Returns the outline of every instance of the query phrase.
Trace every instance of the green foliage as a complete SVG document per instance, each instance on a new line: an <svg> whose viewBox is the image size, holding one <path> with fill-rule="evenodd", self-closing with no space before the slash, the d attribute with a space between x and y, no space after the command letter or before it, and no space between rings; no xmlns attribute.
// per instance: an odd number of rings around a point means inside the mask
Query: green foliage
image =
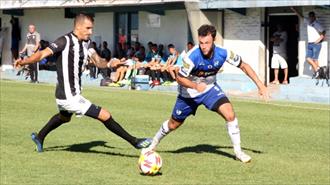
<svg viewBox="0 0 330 185"><path fill-rule="evenodd" d="M30 84L6 81L1 81L1 109L0 113L1 139L1 173L0 184L50 184L162 184L329 184L330 152L330 140L329 136L330 110L328 105L306 104L279 102L264 103L259 101L250 101L231 97L241 128L242 145L246 152L251 155L253 159L252 163L243 164L233 159L233 153L223 119L215 113L208 111L201 106L197 112L196 116L188 118L183 126L166 137L159 146L158 151L163 160L162 175L153 177L143 176L139 174L137 163L140 151L135 149L126 142L107 130L100 122L87 117L79 118L74 117L70 123L63 125L46 137L43 153L37 153L30 137L31 132L40 130L52 115L57 112L54 96L54 86L42 84ZM98 88L86 87L83 93L84 97L109 110L117 121L132 134L141 137L153 137L162 122L170 117L176 97L176 93L151 92L119 90L112 88Z"/></svg>

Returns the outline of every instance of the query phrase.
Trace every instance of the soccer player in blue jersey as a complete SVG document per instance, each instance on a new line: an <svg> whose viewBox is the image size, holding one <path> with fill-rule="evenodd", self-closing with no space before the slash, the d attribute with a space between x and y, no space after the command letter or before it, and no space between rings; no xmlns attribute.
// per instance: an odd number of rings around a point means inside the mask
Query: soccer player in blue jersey
<svg viewBox="0 0 330 185"><path fill-rule="evenodd" d="M182 125L187 117L192 114L194 115L199 105L203 104L208 109L217 113L225 119L227 125L228 133L232 142L236 158L242 162L246 163L251 161L251 157L243 152L240 145L241 141L240 136L240 130L238 124L238 120L234 112L232 105L219 85L216 81L216 74L225 62L227 62L239 68L254 81L258 88L260 95L267 99L268 97L268 93L267 89L251 67L241 59L241 57L233 52L215 45L214 42L216 35L216 30L214 26L208 25L202 25L198 30L199 45L190 50L183 59L183 63L176 76L176 79L179 85L178 89L179 93L170 119L163 122L159 130L154 137L151 145L142 151L155 150L160 141L168 134Z"/></svg>

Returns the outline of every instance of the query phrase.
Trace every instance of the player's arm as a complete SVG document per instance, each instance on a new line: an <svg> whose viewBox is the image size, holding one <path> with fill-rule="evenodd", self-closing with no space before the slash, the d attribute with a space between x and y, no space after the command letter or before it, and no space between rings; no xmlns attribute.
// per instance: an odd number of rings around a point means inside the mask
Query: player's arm
<svg viewBox="0 0 330 185"><path fill-rule="evenodd" d="M258 77L257 75L250 65L246 63L242 60L240 56L229 50L227 50L227 54L226 61L232 65L237 67L241 69L256 85L258 87L259 93L265 100L268 100L269 96L268 91L264 84L262 82Z"/></svg>
<svg viewBox="0 0 330 185"><path fill-rule="evenodd" d="M31 64L38 62L47 57L53 54L51 50L48 48L43 49L45 50L38 51L29 57L24 59L18 58L20 59L16 60L14 66L16 67L20 67L24 65Z"/></svg>
<svg viewBox="0 0 330 185"><path fill-rule="evenodd" d="M192 81L186 77L182 76L180 72L176 77L177 82L182 86L185 86L183 87L194 89L198 91L199 92L203 92L206 88L208 86L204 83L197 83Z"/></svg>
<svg viewBox="0 0 330 185"><path fill-rule="evenodd" d="M176 74L176 79L177 83L184 87L194 89L198 91L199 92L203 92L206 88L207 85L204 83L198 83L194 82L187 78L189 77L191 72L194 68L195 65L192 60L188 56L184 56L183 59L183 63L177 75Z"/></svg>
<svg viewBox="0 0 330 185"><path fill-rule="evenodd" d="M88 54L90 58L90 62L92 62L96 67L101 68L110 68L111 66L110 67L110 62L105 59L100 57L95 50L96 49L91 48L89 49L88 50Z"/></svg>
<svg viewBox="0 0 330 185"><path fill-rule="evenodd" d="M266 101L269 97L268 91L266 87L261 80L260 80L255 72L250 65L246 63L241 60L241 63L239 67L251 80L252 78L252 80L256 85L258 87L259 93Z"/></svg>

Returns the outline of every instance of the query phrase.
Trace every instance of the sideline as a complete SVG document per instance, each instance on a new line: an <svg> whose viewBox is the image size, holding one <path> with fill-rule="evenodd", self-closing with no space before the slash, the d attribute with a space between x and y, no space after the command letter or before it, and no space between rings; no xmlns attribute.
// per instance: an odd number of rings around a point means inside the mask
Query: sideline
<svg viewBox="0 0 330 185"><path fill-rule="evenodd" d="M260 99L260 100L247 97L231 96L229 94L229 98L237 102L250 103L266 105L270 105L280 107L285 107L301 109L308 110L313 110L330 111L330 105L328 104L329 108L325 108L313 107L313 103L298 102L292 102L295 104L293 104L289 101L270 100L266 102ZM176 97L177 96L177 92L156 91L152 90L146 91L129 91L129 90L125 88L121 88L121 89L109 87L109 88L89 86L88 85L83 88L86 89L91 89L106 92L123 92L132 93L132 92L140 94L159 94ZM33 85L40 86L55 87L55 84L43 83L35 84L31 84L31 83L12 80L8 80L1 79L0 84L5 83L18 83L24 85ZM328 106L325 104L316 104L314 105L324 106ZM301 106L297 105L293 105L296 104L302 104ZM2 84L0 87L1 88Z"/></svg>

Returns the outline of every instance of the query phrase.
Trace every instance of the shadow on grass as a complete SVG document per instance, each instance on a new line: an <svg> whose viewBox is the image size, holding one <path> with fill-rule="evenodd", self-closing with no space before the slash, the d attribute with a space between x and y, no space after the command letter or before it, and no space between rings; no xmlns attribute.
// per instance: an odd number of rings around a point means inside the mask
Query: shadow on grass
<svg viewBox="0 0 330 185"><path fill-rule="evenodd" d="M90 142L83 143L68 145L62 146L58 146L50 147L43 149L46 151L64 151L75 152L88 153L101 154L126 157L138 158L140 156L136 155L130 155L112 152L99 151L91 149L94 147L103 147L113 149L115 149L115 147L110 146L106 145L106 142L104 141L92 141Z"/></svg>
<svg viewBox="0 0 330 185"><path fill-rule="evenodd" d="M227 152L220 150L223 149L231 149L234 147L230 146L221 146L205 144L198 144L200 145L184 147L173 151L160 151L158 152L171 153L211 153L221 155L230 158L235 159L235 157L234 155ZM246 151L250 151L254 153L261 154L264 152L252 149L242 147L242 149Z"/></svg>

